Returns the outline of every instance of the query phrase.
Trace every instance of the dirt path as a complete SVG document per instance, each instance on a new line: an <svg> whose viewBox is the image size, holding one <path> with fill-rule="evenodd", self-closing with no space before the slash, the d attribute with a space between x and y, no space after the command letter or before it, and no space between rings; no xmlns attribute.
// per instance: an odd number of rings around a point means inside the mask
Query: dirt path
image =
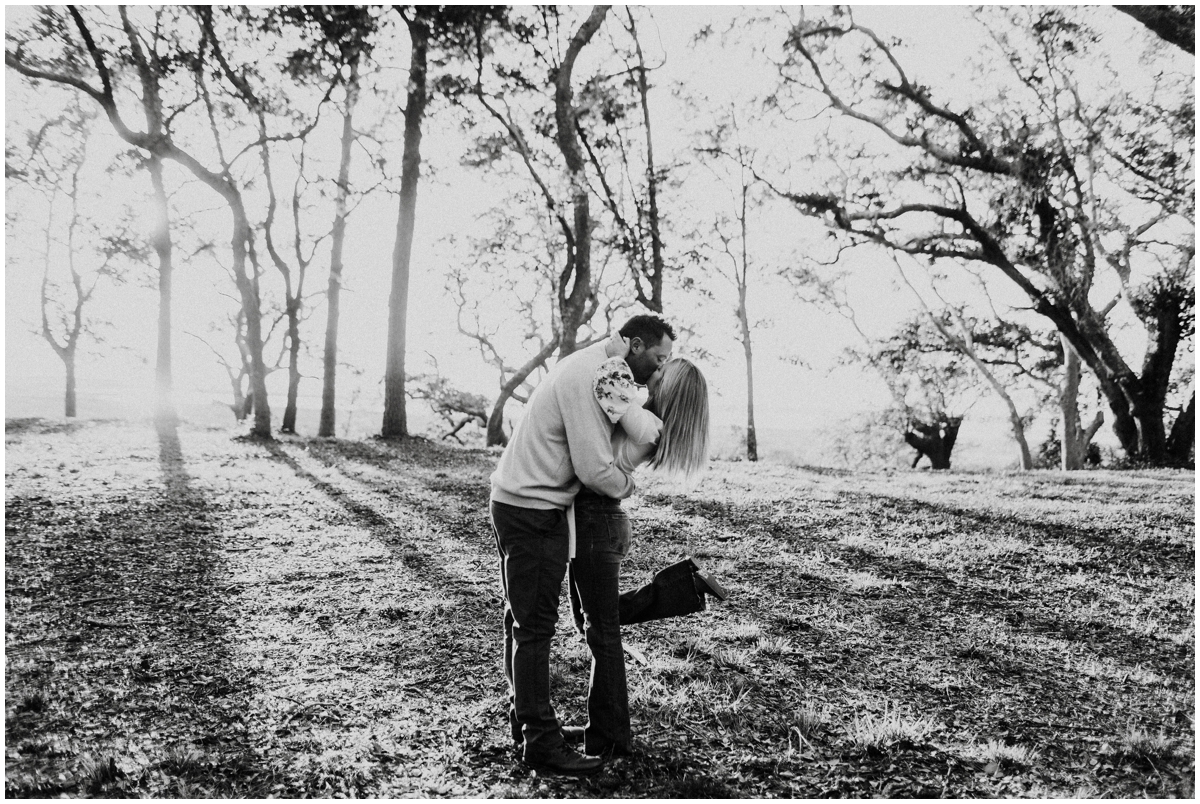
<svg viewBox="0 0 1200 804"><path fill-rule="evenodd" d="M1194 787L1194 476L1189 473L1081 473L1077 476L855 475L724 463L691 495L654 485L629 505L638 542L626 571L631 585L688 551L730 584L735 599L693 618L630 628L625 635L650 661L630 666L631 701L642 755L614 762L592 779L538 778L515 761L503 714L494 554L486 519L487 478L495 456L412 442L237 441L227 431L99 423L67 426L23 419L6 428L6 791L9 795L298 796L996 796L1190 795ZM551 675L562 718L582 722L587 652L567 631L565 609Z"/></svg>

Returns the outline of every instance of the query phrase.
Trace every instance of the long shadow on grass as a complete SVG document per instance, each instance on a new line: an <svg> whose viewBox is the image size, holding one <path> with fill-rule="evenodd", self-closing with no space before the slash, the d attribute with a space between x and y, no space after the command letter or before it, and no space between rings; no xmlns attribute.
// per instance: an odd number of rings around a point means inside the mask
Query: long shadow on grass
<svg viewBox="0 0 1200 804"><path fill-rule="evenodd" d="M697 501L656 494L647 501L691 515L700 514L725 528L751 530L757 539L779 542L791 549L819 546L836 554L848 570L868 570L879 578L910 582L909 592L870 590L856 592L801 577L775 563L754 558L739 560L740 571L750 577L755 588L795 590L792 594L814 601L829 600L875 615L885 626L879 645L855 641L855 647L832 646L851 662L840 662L839 671L858 675L853 663L871 661L877 653L911 651L911 658L947 659L982 679L984 688L1012 690L1014 694L1052 706L1069 721L1072 702L1089 702L1094 680L1066 670L1040 649L989 645L987 637L955 631L963 614L991 613L1003 616L1015 635L1047 637L1085 646L1086 652L1112 658L1129 667L1140 664L1162 668L1175 679L1190 676L1191 650L1156 635L1138 633L1106 623L1076 621L1061 615L1062 601L1051 588L1039 595L1008 580L1023 581L1020 566L1009 566L985 577L987 566L960 582L950 578L944 570L917 559L877 553L864 547L838 542L836 535L822 536L799 515L780 523L769 504L748 505L714 500ZM987 533L993 518L949 506L888 498L888 504L901 509L910 522L926 517L963 523L962 530ZM1026 521L1019 523L1019 534L1033 544L1067 537L1072 543L1096 540L1095 529L1052 526ZM872 514L880 499L862 494L864 512L850 511L840 520L840 528L877 531L888 526L887 518ZM774 617L771 601L746 601L744 607L761 607L763 620L786 624L787 618ZM773 535L763 536L765 519ZM755 553L771 552L769 547L758 546ZM1027 713L1026 720L1035 721L1038 713ZM942 702L948 709L951 696L946 694ZM948 614L953 625L941 624ZM1185 568L1169 562L1178 573Z"/></svg>
<svg viewBox="0 0 1200 804"><path fill-rule="evenodd" d="M820 668L787 659L798 673L833 673L842 684L914 704L914 710L930 716L970 712L965 722L1002 739L1029 742L1064 739L1057 731L1066 726L1092 734L1072 709L1077 702L1094 710L1104 703L1088 689L1087 679L1052 666L1054 660L1036 650L998 650L953 630L962 620L939 626L930 614L955 613L989 611L1005 617L1017 630L1041 633L1062 621L1050 617L1028 618L1022 606L1040 601L1005 588L1007 568L985 581L956 582L938 567L901 557L889 556L815 537L803 517L781 527L767 505L757 507L656 496L647 501L670 506L690 514L700 513L727 526L774 530L774 539L791 545L830 544L850 568L870 569L883 578L919 579L919 591L908 594L850 594L836 587L820 590L873 612L894 626L882 638L913 658L947 659L970 671L979 683L957 693L936 690L923 682L866 667L884 645L817 645L818 651L842 655ZM383 469L403 470L405 478L434 495L412 498L379 480L358 480L373 491L396 499L443 525L454 518L440 500L449 497L483 517L487 501L486 481L461 476L478 474L485 462L482 457L417 442L388 445L360 443L310 445L309 454L335 470L342 461L361 462ZM700 749L687 761L670 749L652 758L646 768L629 765L626 779L603 778L587 782L585 791L577 788L556 791L570 795L626 792L689 795L730 795L732 790L718 779L720 761L696 778L695 758L703 760L709 750ZM761 590L793 589L807 596L813 595L777 566L755 561L750 566ZM1130 658L1128 650L1157 651L1118 629L1100 635L1094 628L1087 634L1062 634L1064 640L1076 636L1094 652L1108 648L1096 642L1132 638L1119 650L1122 661ZM349 500L348 510L358 509L363 521L390 527L389 521L291 462L294 467L336 499ZM772 616L780 601L771 594L737 603L747 615L756 610L764 623L786 621ZM992 518L947 506L925 506L941 515L985 530ZM979 692L1005 690L1009 701L998 711L980 709ZM851 512L847 524L887 527L887 517L872 517L869 512ZM497 748L473 752L471 764L481 768L495 767ZM1087 746L1073 743L1065 751L1077 754ZM956 779L956 789L971 789L967 781ZM918 504L904 513L915 516L923 513ZM1115 722L1105 727L1107 733L1120 732ZM1018 523L1023 530L1042 523ZM1059 718L1058 723L1046 723L1039 718ZM883 498L894 511L895 499ZM695 776L695 788L684 780Z"/></svg>
<svg viewBox="0 0 1200 804"><path fill-rule="evenodd" d="M412 570L428 582L430 589L442 594L451 593L458 595L462 610L480 609L479 598L484 596L470 580L446 571L434 561L428 553L419 549L419 543L400 530L397 522L381 513L370 505L360 502L335 484L319 478L306 469L278 443L266 443L265 447L273 459L285 465L299 477L347 511L356 522L392 553L395 559ZM462 647L460 636L450 627L431 627L422 642L428 649L420 659L427 661L442 654L451 655ZM431 688L438 688L457 683L454 678L446 674L440 674L426 681ZM497 611L496 622L502 615Z"/></svg>
<svg viewBox="0 0 1200 804"><path fill-rule="evenodd" d="M446 447L422 438L409 438L394 441L346 442L313 441L309 443L309 454L331 467L335 467L340 459L364 463L379 469L389 469L398 461L402 461L404 476L439 496L452 498L469 509L487 514L490 488L486 474L480 476L476 474L481 468L489 473L496 457L485 450L471 450ZM436 513L444 518L445 509L417 500L409 501L424 513Z"/></svg>
<svg viewBox="0 0 1200 804"><path fill-rule="evenodd" d="M486 477L463 480L463 473L476 474L481 464L480 456L413 440L384 445L358 442L310 442L307 454L331 469L344 471L346 463L362 462L387 471L403 472L405 481L414 481L420 489L434 493L434 497L411 496L381 480L354 479L370 491L400 502L439 526L451 540L488 552L486 545L464 535L460 529L479 525L478 518L486 516L487 494ZM738 794L717 771L707 768L703 756L687 756L671 750L630 762L609 773L577 782L547 778L553 795L579 796L640 795L726 797ZM333 483L320 479L307 470L280 446L270 446L273 457L348 511L375 537L395 551L397 546L395 523L370 506L356 500ZM511 766L514 756L506 745L498 746L476 738L466 743L466 760L484 779L499 766ZM462 646L462 636L451 629L433 629L422 633L430 658L435 658L444 650ZM432 586L443 590L463 581L426 561L418 561L416 567ZM518 785L516 794L525 795L526 771L518 767L494 781ZM473 513L455 517L439 499L453 497ZM453 687L458 682L445 674L428 688ZM405 564L413 565L407 551L401 557ZM487 637L493 641L497 635L493 630ZM487 668L487 672L499 673L498 668ZM497 721L503 710L496 708Z"/></svg>
<svg viewBox="0 0 1200 804"><path fill-rule="evenodd" d="M243 715L247 710L247 681L231 661L228 602L217 581L222 563L212 513L202 494L193 489L174 424L158 424L159 462L166 488L113 496L97 489L62 499L18 498L8 505L9 536L6 552L10 579L40 572L45 593L37 604L57 618L41 642L46 663L9 671L8 690L41 697L40 708L28 707L6 723L7 744L34 752L54 734L96 734L89 755L63 766L46 755L31 764L44 780L66 770L66 784L22 787L21 763L9 761L7 793L20 796L67 792L76 795L254 795L265 790L254 785L263 770L244 737ZM129 759L113 746L153 729L161 736L142 746L156 762L139 776L124 775ZM165 747L177 747L188 760L154 755ZM99 456L117 463L121 455Z"/></svg>

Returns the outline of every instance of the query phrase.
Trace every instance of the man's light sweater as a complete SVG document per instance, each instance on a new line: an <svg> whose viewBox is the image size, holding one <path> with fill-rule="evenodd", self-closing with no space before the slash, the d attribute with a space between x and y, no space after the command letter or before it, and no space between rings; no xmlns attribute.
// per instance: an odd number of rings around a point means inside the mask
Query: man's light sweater
<svg viewBox="0 0 1200 804"><path fill-rule="evenodd" d="M605 343L599 343L568 356L555 365L534 392L491 478L491 500L519 507L544 509L569 507L582 484L601 494L620 499L628 496L635 490L632 478L615 466L612 445L613 425L597 400L593 388L596 371L606 358Z"/></svg>

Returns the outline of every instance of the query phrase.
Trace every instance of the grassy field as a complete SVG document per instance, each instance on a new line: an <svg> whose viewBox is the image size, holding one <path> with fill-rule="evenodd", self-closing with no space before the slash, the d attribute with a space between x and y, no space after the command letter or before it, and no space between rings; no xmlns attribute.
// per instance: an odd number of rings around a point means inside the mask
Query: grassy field
<svg viewBox="0 0 1200 804"><path fill-rule="evenodd" d="M631 587L687 553L727 582L732 598L692 617L628 628L625 637L647 660L628 662L637 756L614 761L591 779L540 777L520 765L509 741L498 649L501 606L486 507L493 452L449 449L426 441L232 440L224 429L9 419L6 429L6 795L11 796L347 796L698 797L851 796L1192 797L1195 788L1194 473L1170 472L990 474L851 473L717 462L699 488L685 494L645 479L641 495L628 502L636 537L625 575ZM582 723L588 659L564 608L552 668L555 701L565 722Z"/></svg>

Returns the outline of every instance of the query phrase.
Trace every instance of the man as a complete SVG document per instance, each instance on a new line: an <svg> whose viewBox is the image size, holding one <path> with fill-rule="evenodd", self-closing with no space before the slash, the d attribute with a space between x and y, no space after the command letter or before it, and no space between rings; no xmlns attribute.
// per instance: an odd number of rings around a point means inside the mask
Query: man
<svg viewBox="0 0 1200 804"><path fill-rule="evenodd" d="M599 769L603 759L579 754L565 745L563 729L551 705L549 687L549 656L568 559L569 531L566 510L583 484L599 494L618 499L628 497L635 487L631 478L614 465L611 443L613 425L593 392L597 370L607 357L605 343L599 343L563 358L538 386L491 478L491 519L500 558L501 580L506 600L504 667L510 690L510 722L523 743L523 760L536 769L567 773L589 773ZM643 383L670 357L674 335L667 323L654 316L634 316L621 332L637 329L652 334L630 338L630 350L625 359L636 382ZM569 733L574 739L583 736L578 728Z"/></svg>

